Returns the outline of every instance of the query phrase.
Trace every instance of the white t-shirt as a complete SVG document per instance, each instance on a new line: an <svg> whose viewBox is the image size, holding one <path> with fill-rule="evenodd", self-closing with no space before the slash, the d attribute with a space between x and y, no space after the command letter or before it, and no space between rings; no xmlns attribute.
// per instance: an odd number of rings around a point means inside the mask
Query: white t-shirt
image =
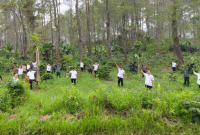
<svg viewBox="0 0 200 135"><path fill-rule="evenodd" d="M83 68L84 64L83 62L80 62L80 67Z"/></svg>
<svg viewBox="0 0 200 135"><path fill-rule="evenodd" d="M23 73L23 69L18 68L18 75L22 75Z"/></svg>
<svg viewBox="0 0 200 135"><path fill-rule="evenodd" d="M121 78L123 78L123 76L125 73L125 71L120 69L119 67L118 69L118 75L117 76Z"/></svg>
<svg viewBox="0 0 200 135"><path fill-rule="evenodd" d="M47 71L51 71L51 66L48 66L47 64Z"/></svg>
<svg viewBox="0 0 200 135"><path fill-rule="evenodd" d="M197 84L200 85L200 79L199 81L200 77L200 73L198 73L194 72L195 76L196 74L198 78L197 80Z"/></svg>
<svg viewBox="0 0 200 135"><path fill-rule="evenodd" d="M27 64L27 69L29 70L30 69L30 65Z"/></svg>
<svg viewBox="0 0 200 135"><path fill-rule="evenodd" d="M97 71L98 69L99 64L95 65L93 65L94 67L94 71Z"/></svg>
<svg viewBox="0 0 200 135"><path fill-rule="evenodd" d="M35 78L34 74L35 74L36 71L29 71L27 74L27 77L28 75L29 79L34 80Z"/></svg>
<svg viewBox="0 0 200 135"><path fill-rule="evenodd" d="M172 67L176 67L177 64L174 62L172 62Z"/></svg>
<svg viewBox="0 0 200 135"><path fill-rule="evenodd" d="M77 71L73 70L75 71L71 70L73 71L70 71L71 75L71 79L76 79Z"/></svg>
<svg viewBox="0 0 200 135"><path fill-rule="evenodd" d="M32 64L34 67L37 67L36 62L34 63L33 61Z"/></svg>
<svg viewBox="0 0 200 135"><path fill-rule="evenodd" d="M147 73L144 73L145 79L145 85L152 86L152 81L154 81L154 79L153 75L150 74L149 76Z"/></svg>
<svg viewBox="0 0 200 135"><path fill-rule="evenodd" d="M13 78L14 83L15 82L19 81L18 77L17 80L14 76Z"/></svg>

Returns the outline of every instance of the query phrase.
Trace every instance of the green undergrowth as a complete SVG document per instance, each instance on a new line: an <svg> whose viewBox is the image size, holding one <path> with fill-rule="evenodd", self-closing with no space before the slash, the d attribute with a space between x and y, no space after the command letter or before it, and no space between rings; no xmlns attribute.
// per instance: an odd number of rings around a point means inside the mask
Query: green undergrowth
<svg viewBox="0 0 200 135"><path fill-rule="evenodd" d="M61 72L61 78L56 78L54 75L54 80L47 80L39 83L39 88L34 87L35 91L30 91L27 87L28 94L27 98L24 98L22 103L6 111L0 111L0 134L82 134L152 134L197 134L200 132L199 123L200 116L199 95L200 91L196 82L196 76L190 74L190 86L183 86L183 75L178 72L173 74L176 76L176 80L170 78L170 69L163 67L162 69L158 68L153 68L152 73L155 78L155 87L151 90L147 90L144 85L144 78L135 74L130 74L125 77L124 83L124 87L117 87L117 68L111 69L109 80L99 80L85 71L84 73L78 72L78 77L76 86L72 85L70 78L66 78L64 72ZM1 84L1 96L7 89L5 85L6 81L10 79L7 74L3 74L4 80Z"/></svg>

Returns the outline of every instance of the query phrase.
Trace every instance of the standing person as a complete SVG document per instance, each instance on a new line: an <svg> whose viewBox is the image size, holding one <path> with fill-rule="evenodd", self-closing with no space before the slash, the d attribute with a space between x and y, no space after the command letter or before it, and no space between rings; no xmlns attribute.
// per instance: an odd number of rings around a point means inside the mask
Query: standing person
<svg viewBox="0 0 200 135"><path fill-rule="evenodd" d="M23 65L21 60L22 71L23 69L23 74L22 78L24 78L24 76L27 72L25 64L24 63Z"/></svg>
<svg viewBox="0 0 200 135"><path fill-rule="evenodd" d="M21 66L19 66L18 71L18 76L22 76L20 77L23 78L23 68L22 70Z"/></svg>
<svg viewBox="0 0 200 135"><path fill-rule="evenodd" d="M81 59L80 64L81 70L83 73L84 66L84 64Z"/></svg>
<svg viewBox="0 0 200 135"><path fill-rule="evenodd" d="M33 82L35 82L37 86L37 83L39 82L36 81L34 73L35 75L36 71L32 71L32 69L30 68L28 73L27 74L28 79L29 77L30 89L33 90L32 85Z"/></svg>
<svg viewBox="0 0 200 135"><path fill-rule="evenodd" d="M92 66L94 66L95 78L96 76L99 64L95 63L96 64Z"/></svg>
<svg viewBox="0 0 200 135"><path fill-rule="evenodd" d="M145 74L147 70L147 67L145 63L142 63L142 69ZM144 75L143 76L144 78Z"/></svg>
<svg viewBox="0 0 200 135"><path fill-rule="evenodd" d="M172 64L172 67L173 71L176 71L176 68L177 64L175 63L176 62L171 60Z"/></svg>
<svg viewBox="0 0 200 135"><path fill-rule="evenodd" d="M197 78L197 83L199 86L200 89L200 70L199 73L196 73L194 70L194 68L192 68L194 74L197 75L198 79Z"/></svg>
<svg viewBox="0 0 200 135"><path fill-rule="evenodd" d="M77 72L74 67L73 70L68 73L71 73L71 82L75 84L76 86L77 73Z"/></svg>
<svg viewBox="0 0 200 135"><path fill-rule="evenodd" d="M60 75L61 65L59 63L58 66L56 68L56 75L58 78L58 75L60 79Z"/></svg>
<svg viewBox="0 0 200 135"><path fill-rule="evenodd" d="M151 71L149 70L148 69L147 73L144 73L141 69L141 73L145 76L145 87L148 87L146 88L151 89L153 87L154 89L154 78L152 74L151 76Z"/></svg>
<svg viewBox="0 0 200 135"><path fill-rule="evenodd" d="M16 65L14 65L13 68L14 75L17 74L18 74L18 69Z"/></svg>
<svg viewBox="0 0 200 135"><path fill-rule="evenodd" d="M117 74L118 78L118 85L120 88L120 82L122 87L123 85L123 80L125 76L125 72L121 66L120 69L116 63L115 62L117 69L118 67L118 76Z"/></svg>
<svg viewBox="0 0 200 135"><path fill-rule="evenodd" d="M92 66L91 61L88 66L88 69L89 73L93 74L92 73Z"/></svg>
<svg viewBox="0 0 200 135"><path fill-rule="evenodd" d="M186 85L186 81L188 86L189 86L189 75L190 67L190 63L188 68L186 65L184 72L184 85Z"/></svg>
<svg viewBox="0 0 200 135"><path fill-rule="evenodd" d="M27 74L29 71L29 70L31 67L29 63L27 63L27 68L26 66L27 70Z"/></svg>
<svg viewBox="0 0 200 135"><path fill-rule="evenodd" d="M47 65L46 63L47 67L47 73L50 73L51 69L51 68L50 64Z"/></svg>
<svg viewBox="0 0 200 135"><path fill-rule="evenodd" d="M52 67L52 73L55 73L57 65L56 66L55 62L53 62Z"/></svg>
<svg viewBox="0 0 200 135"><path fill-rule="evenodd" d="M33 67L37 68L37 66L36 61L34 62L32 62Z"/></svg>
<svg viewBox="0 0 200 135"><path fill-rule="evenodd" d="M15 74L13 78L14 83L15 82L19 81L18 76L18 74Z"/></svg>

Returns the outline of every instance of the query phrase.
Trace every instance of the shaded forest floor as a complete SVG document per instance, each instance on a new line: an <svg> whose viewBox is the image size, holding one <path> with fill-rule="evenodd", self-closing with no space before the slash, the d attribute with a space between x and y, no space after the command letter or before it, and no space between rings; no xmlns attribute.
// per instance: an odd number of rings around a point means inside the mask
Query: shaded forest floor
<svg viewBox="0 0 200 135"><path fill-rule="evenodd" d="M117 87L117 68L113 68L109 79L105 80L99 80L94 78L94 76L85 71L84 73L78 72L77 86L72 86L70 78L66 78L64 72L61 73L61 78L56 78L50 81L39 82L39 88L34 91L26 90L29 95L22 104L5 112L0 112L0 134L124 134L200 134L200 129L198 124L193 122L193 114L188 108L184 106L183 102L199 102L200 90L196 82L197 77L191 73L190 78L190 86L183 86L183 74L179 70L173 75L177 77L175 82L170 76L170 68L166 67L161 67L152 69L152 75L154 75L155 83L155 88L148 90L144 87L144 79L140 73L140 81L137 73L128 73L127 71L124 81L124 87ZM1 89L0 94L7 89L4 86L6 82L11 78L9 74L4 73L0 88ZM195 116L199 118L200 114Z"/></svg>

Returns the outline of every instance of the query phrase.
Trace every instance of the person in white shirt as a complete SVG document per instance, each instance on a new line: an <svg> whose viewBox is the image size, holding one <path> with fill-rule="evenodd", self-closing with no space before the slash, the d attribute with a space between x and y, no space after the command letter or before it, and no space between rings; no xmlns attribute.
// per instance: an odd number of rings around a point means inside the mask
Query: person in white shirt
<svg viewBox="0 0 200 135"><path fill-rule="evenodd" d="M29 63L28 62L26 68L27 66L27 72L28 74L29 70L31 67Z"/></svg>
<svg viewBox="0 0 200 135"><path fill-rule="evenodd" d="M84 65L84 64L81 60L80 63L81 70L83 73Z"/></svg>
<svg viewBox="0 0 200 135"><path fill-rule="evenodd" d="M68 73L71 73L71 82L75 84L76 86L77 73L77 72L74 67L73 70Z"/></svg>
<svg viewBox="0 0 200 135"><path fill-rule="evenodd" d="M36 71L32 71L32 69L30 67L28 74L27 72L27 76L29 79L30 86L31 90L33 90L32 85L33 82L35 82L37 86L37 83L39 82L36 81L34 73L35 75Z"/></svg>
<svg viewBox="0 0 200 135"><path fill-rule="evenodd" d="M18 74L15 74L13 78L14 83L15 82L19 81L18 76Z"/></svg>
<svg viewBox="0 0 200 135"><path fill-rule="evenodd" d="M121 66L120 69L116 63L115 62L117 69L118 67L118 76L117 74L118 78L118 85L120 88L120 82L122 87L123 85L123 81L125 74L125 72Z"/></svg>
<svg viewBox="0 0 200 135"><path fill-rule="evenodd" d="M154 78L152 74L151 76L151 71L149 70L148 69L147 73L144 73L141 69L141 73L145 76L145 87L149 88L150 90L153 86L154 89Z"/></svg>
<svg viewBox="0 0 200 135"><path fill-rule="evenodd" d="M51 68L50 64L47 65L46 63L47 67L47 73L50 73L51 69Z"/></svg>
<svg viewBox="0 0 200 135"><path fill-rule="evenodd" d="M94 66L95 78L96 76L99 64L96 63L92 66Z"/></svg>
<svg viewBox="0 0 200 135"><path fill-rule="evenodd" d="M198 79L197 78L197 83L199 86L200 89L200 70L199 73L196 73L194 70L194 68L192 68L194 74L197 75Z"/></svg>
<svg viewBox="0 0 200 135"><path fill-rule="evenodd" d="M21 76L23 79L23 68L22 70L21 66L19 66L18 71L18 76Z"/></svg>
<svg viewBox="0 0 200 135"><path fill-rule="evenodd" d="M175 63L176 62L171 60L172 64L172 67L173 71L176 71L176 68L177 64Z"/></svg>
<svg viewBox="0 0 200 135"><path fill-rule="evenodd" d="M36 61L31 63L33 64L32 65L36 68L37 68L37 66Z"/></svg>

